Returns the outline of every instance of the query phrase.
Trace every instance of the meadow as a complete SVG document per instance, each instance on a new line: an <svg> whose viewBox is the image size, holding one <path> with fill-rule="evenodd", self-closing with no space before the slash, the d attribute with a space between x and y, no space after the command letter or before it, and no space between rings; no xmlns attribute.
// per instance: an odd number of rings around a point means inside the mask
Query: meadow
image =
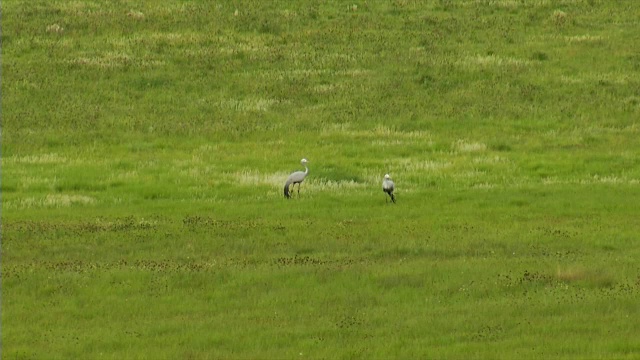
<svg viewBox="0 0 640 360"><path fill-rule="evenodd" d="M566 358L634 359L639 357L640 236L640 2L620 0L454 0L298 1L2 0L2 249L2 356L7 359L321 359L448 358L463 359ZM284 180L307 157L311 173L291 200L283 197ZM396 181L397 204L388 204L380 185L386 172Z"/></svg>

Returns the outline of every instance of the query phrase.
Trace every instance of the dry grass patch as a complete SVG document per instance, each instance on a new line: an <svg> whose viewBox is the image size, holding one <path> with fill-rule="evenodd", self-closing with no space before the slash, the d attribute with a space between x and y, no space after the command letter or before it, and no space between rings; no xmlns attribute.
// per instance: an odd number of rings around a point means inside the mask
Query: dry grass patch
<svg viewBox="0 0 640 360"><path fill-rule="evenodd" d="M375 142L394 140L420 140L427 143L430 147L433 143L431 134L425 131L411 131L407 132L394 129L380 124L370 130L355 130L351 129L352 125L349 123L342 123L338 124L331 124L323 127L320 135L327 136L339 135L357 138L375 138L371 141Z"/></svg>
<svg viewBox="0 0 640 360"><path fill-rule="evenodd" d="M26 190L42 188L47 188L45 189L53 190L55 186L56 180L46 177L29 176L25 177L20 177L20 188Z"/></svg>
<svg viewBox="0 0 640 360"><path fill-rule="evenodd" d="M56 153L50 153L46 154L34 155L30 155L19 157L15 157L3 158L3 162L21 164L61 164L69 162L69 159Z"/></svg>
<svg viewBox="0 0 640 360"><path fill-rule="evenodd" d="M605 39L601 36L584 34L586 35L568 36L566 37L566 41L570 43L598 43L603 41Z"/></svg>
<svg viewBox="0 0 640 360"><path fill-rule="evenodd" d="M283 186L289 174L290 173L280 172L266 174L256 171L239 171L241 172L225 173L221 176L228 181L243 185L260 185L279 186Z"/></svg>
<svg viewBox="0 0 640 360"><path fill-rule="evenodd" d="M548 7L552 5L574 5L583 2L583 0L513 0L470 0L463 3L461 3L465 6L490 6L494 7L511 9L520 8L529 8Z"/></svg>
<svg viewBox="0 0 640 360"><path fill-rule="evenodd" d="M126 41L128 41L135 46L143 45L150 46L161 44L161 45L178 46L184 47L185 46L199 46L206 40L205 36L200 33L188 32L181 33L171 32L155 32L157 33L143 34Z"/></svg>
<svg viewBox="0 0 640 360"><path fill-rule="evenodd" d="M326 94L335 92L343 88L343 86L339 84L321 84L315 86L311 89L313 93L322 94Z"/></svg>
<svg viewBox="0 0 640 360"><path fill-rule="evenodd" d="M621 177L614 175L606 175L602 176L598 175L593 175L592 177L585 179L579 180L579 184L615 184L613 185L638 183L637 179L630 180L625 177Z"/></svg>
<svg viewBox="0 0 640 360"><path fill-rule="evenodd" d="M482 190L487 190L495 188L496 186L497 185L486 182L483 182L481 183L474 184L470 187L473 189Z"/></svg>
<svg viewBox="0 0 640 360"><path fill-rule="evenodd" d="M234 110L240 112L264 112L269 110L272 106L287 102L279 99L251 98L246 99L230 99L219 102L218 106L223 109Z"/></svg>
<svg viewBox="0 0 640 360"><path fill-rule="evenodd" d="M551 20L555 26L560 27L564 26L567 22L568 20L568 16L566 12L560 10L556 10L552 13L551 18Z"/></svg>
<svg viewBox="0 0 640 360"><path fill-rule="evenodd" d="M407 142L403 140L399 139L390 139L388 140L374 140L370 143L374 146L403 146L407 144Z"/></svg>
<svg viewBox="0 0 640 360"><path fill-rule="evenodd" d="M477 142L471 142L467 140L461 139L452 144L452 148L456 151L462 153L469 153L484 152L487 148L486 144Z"/></svg>
<svg viewBox="0 0 640 360"><path fill-rule="evenodd" d="M92 56L82 56L67 62L74 65L96 67L96 68L107 69L120 68L129 66L139 68L145 68L158 67L165 64L163 60L147 58L137 58L125 52L112 51L106 52Z"/></svg>
<svg viewBox="0 0 640 360"><path fill-rule="evenodd" d="M531 61L523 59L519 59L511 57L502 57L494 55L489 55L485 56L479 55L474 56L468 56L460 60L456 61L456 65L468 70L477 70L485 68L498 67L521 68L528 67L531 63Z"/></svg>
<svg viewBox="0 0 640 360"><path fill-rule="evenodd" d="M471 3L475 5L485 6L489 6L501 8L515 9L523 6L524 4L523 2L514 0L476 0Z"/></svg>
<svg viewBox="0 0 640 360"><path fill-rule="evenodd" d="M9 209L18 209L41 208L58 208L69 207L79 205L91 205L96 203L96 199L92 197L81 195L53 194L49 194L44 197L29 197L20 199L5 201L2 208Z"/></svg>
<svg viewBox="0 0 640 360"><path fill-rule="evenodd" d="M563 179L556 177L551 177L545 178L541 181L543 185L607 185L619 185L636 186L640 185L640 179L629 178L624 176L610 175L594 175L584 178L569 178Z"/></svg>
<svg viewBox="0 0 640 360"><path fill-rule="evenodd" d="M71 16L79 17L83 17L96 12L100 11L100 6L96 2L78 1L66 1L55 4L56 8L62 12Z"/></svg>
<svg viewBox="0 0 640 360"><path fill-rule="evenodd" d="M610 287L614 285L615 281L612 276L602 272L588 269L581 267L572 267L570 268L558 268L556 272L555 277L558 281L566 283L585 283L597 287Z"/></svg>
<svg viewBox="0 0 640 360"><path fill-rule="evenodd" d="M431 134L425 131L412 131L408 132L398 131L392 128L382 125L377 125L373 130L373 134L376 136L381 136L398 137L412 139L425 139L431 141Z"/></svg>
<svg viewBox="0 0 640 360"><path fill-rule="evenodd" d="M495 155L497 156L486 156L475 158L471 161L475 164L501 164L508 163L512 162L510 160L500 156Z"/></svg>
<svg viewBox="0 0 640 360"><path fill-rule="evenodd" d="M127 16L135 20L143 20L145 19L145 15L142 12L134 10L130 10L127 14Z"/></svg>
<svg viewBox="0 0 640 360"><path fill-rule="evenodd" d="M64 33L64 28L58 24L54 24L47 26L46 31L49 33L60 34Z"/></svg>
<svg viewBox="0 0 640 360"><path fill-rule="evenodd" d="M435 172L441 172L452 167L453 163L449 161L422 160L410 159L400 159L396 161L398 165L399 163L399 168L406 172L424 171Z"/></svg>
<svg viewBox="0 0 640 360"><path fill-rule="evenodd" d="M335 181L333 180L321 180L313 179L308 182L303 183L303 189L307 187L311 193L329 191L339 191L345 189L351 189L364 188L370 185L363 183L350 180Z"/></svg>

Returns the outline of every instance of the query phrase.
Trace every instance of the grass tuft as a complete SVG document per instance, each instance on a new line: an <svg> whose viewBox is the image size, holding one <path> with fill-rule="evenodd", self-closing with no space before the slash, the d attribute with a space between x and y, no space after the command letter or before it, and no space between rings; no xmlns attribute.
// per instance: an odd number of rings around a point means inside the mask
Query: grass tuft
<svg viewBox="0 0 640 360"><path fill-rule="evenodd" d="M558 268L556 274L556 278L560 281L568 283L579 283L595 287L611 287L615 285L615 281L613 277L603 272L595 271L580 267L575 267L573 268L563 268L565 269Z"/></svg>

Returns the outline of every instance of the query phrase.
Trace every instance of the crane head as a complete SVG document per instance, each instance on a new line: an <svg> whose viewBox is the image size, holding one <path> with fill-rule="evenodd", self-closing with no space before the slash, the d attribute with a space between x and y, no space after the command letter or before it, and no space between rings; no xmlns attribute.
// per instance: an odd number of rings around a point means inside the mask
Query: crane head
<svg viewBox="0 0 640 360"><path fill-rule="evenodd" d="M308 162L307 159L303 158L301 161L301 164L306 164Z"/></svg>
<svg viewBox="0 0 640 360"><path fill-rule="evenodd" d="M385 174L384 179L389 179L390 177L390 175L389 174Z"/></svg>

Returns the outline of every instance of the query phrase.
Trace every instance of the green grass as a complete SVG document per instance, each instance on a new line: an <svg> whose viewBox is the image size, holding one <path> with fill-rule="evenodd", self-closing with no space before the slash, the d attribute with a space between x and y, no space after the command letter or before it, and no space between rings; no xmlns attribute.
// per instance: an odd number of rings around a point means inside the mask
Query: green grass
<svg viewBox="0 0 640 360"><path fill-rule="evenodd" d="M640 6L632 1L413 1L407 0L331 2L303 1L8 1L2 1L2 351L7 359L55 358L164 359L274 358L638 358L640 343L636 335L640 286L638 234L640 167L640 56ZM292 200L283 199L283 182L305 156L311 173ZM386 204L380 182L386 172L397 182L397 205Z"/></svg>

